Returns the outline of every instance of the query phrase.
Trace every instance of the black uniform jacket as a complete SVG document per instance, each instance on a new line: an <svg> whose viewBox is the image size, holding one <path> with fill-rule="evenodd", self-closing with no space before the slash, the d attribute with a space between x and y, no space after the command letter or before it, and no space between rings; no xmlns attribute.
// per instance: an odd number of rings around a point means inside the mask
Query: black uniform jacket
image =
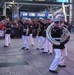
<svg viewBox="0 0 74 75"><path fill-rule="evenodd" d="M6 27L5 32L5 34L11 34L11 27L10 23L8 23L4 26Z"/></svg>
<svg viewBox="0 0 74 75"><path fill-rule="evenodd" d="M26 22L23 26L23 31L22 35L29 36L29 24L26 24ZM27 27L28 29L28 34L27 31Z"/></svg>
<svg viewBox="0 0 74 75"><path fill-rule="evenodd" d="M60 38L63 33L62 30L62 28L58 27L54 27L51 32L52 32L51 36L54 38ZM59 44L61 45L54 45L53 43L53 48L56 49L64 49L65 47L65 42L66 44L68 42L68 38L67 40L61 43Z"/></svg>
<svg viewBox="0 0 74 75"><path fill-rule="evenodd" d="M39 21L38 22L40 23L40 27L39 36L43 36L44 27L45 25L43 22Z"/></svg>

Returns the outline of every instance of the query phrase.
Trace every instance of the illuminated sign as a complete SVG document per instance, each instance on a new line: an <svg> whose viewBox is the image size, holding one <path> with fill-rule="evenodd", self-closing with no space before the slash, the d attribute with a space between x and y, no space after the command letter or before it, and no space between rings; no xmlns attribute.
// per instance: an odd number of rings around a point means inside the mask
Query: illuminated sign
<svg viewBox="0 0 74 75"><path fill-rule="evenodd" d="M37 16L41 17L45 17L45 13L38 13Z"/></svg>
<svg viewBox="0 0 74 75"><path fill-rule="evenodd" d="M69 2L69 0L55 0L58 2Z"/></svg>
<svg viewBox="0 0 74 75"><path fill-rule="evenodd" d="M32 12L20 12L20 17L33 17L31 18L38 17L38 18L41 17L46 18L48 15L48 13L44 13Z"/></svg>
<svg viewBox="0 0 74 75"><path fill-rule="evenodd" d="M23 12L23 16L27 16L28 15L27 12Z"/></svg>
<svg viewBox="0 0 74 75"><path fill-rule="evenodd" d="M29 13L29 16L35 16L35 13Z"/></svg>

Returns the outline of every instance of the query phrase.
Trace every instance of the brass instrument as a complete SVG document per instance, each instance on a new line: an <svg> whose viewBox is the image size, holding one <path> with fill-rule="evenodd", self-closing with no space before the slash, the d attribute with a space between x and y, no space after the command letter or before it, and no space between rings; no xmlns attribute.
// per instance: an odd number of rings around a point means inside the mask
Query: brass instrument
<svg viewBox="0 0 74 75"><path fill-rule="evenodd" d="M54 22L49 25L46 31L46 35L49 41L52 42L54 45L60 45L61 42L65 42L68 38L70 36L70 34L67 28L63 27L62 33L63 33L60 38L52 38L51 33L53 33L51 32L53 27L56 26L54 25ZM60 15L59 14L57 14L58 13L61 12L61 8L60 11L58 10L57 13L56 13L57 15L55 16L55 18L59 19L59 17ZM58 39L59 41L55 40ZM63 7L64 9L65 7ZM66 11L64 10L64 12ZM63 9L62 12L63 12ZM65 14L65 13L64 13ZM62 15L61 15L62 16ZM63 15L64 16L64 15Z"/></svg>
<svg viewBox="0 0 74 75"><path fill-rule="evenodd" d="M66 41L70 35L70 34L67 28L63 27L62 33L63 31L63 33L60 38L56 38L52 38L51 33L51 31L54 26L54 21L53 23L49 25L46 31L46 35L49 41L56 45L60 45L60 43ZM58 39L59 41L56 40Z"/></svg>
<svg viewBox="0 0 74 75"><path fill-rule="evenodd" d="M39 35L40 30L41 32L40 24L40 22L37 30L37 35Z"/></svg>

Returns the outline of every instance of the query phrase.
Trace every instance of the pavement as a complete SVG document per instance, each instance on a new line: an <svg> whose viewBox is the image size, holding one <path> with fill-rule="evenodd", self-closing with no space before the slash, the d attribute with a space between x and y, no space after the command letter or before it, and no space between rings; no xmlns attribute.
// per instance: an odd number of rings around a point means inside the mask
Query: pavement
<svg viewBox="0 0 74 75"><path fill-rule="evenodd" d="M30 45L30 49L28 50L21 50L22 44L22 39L20 38L12 38L11 40L11 44L10 46L5 48L4 45L4 39L0 39L0 75L55 75L52 73L49 72L49 68L54 58L55 53L54 52L51 56L48 52L48 54L41 53L44 51L42 50L35 50L35 45L33 46ZM71 33L71 38L69 42L67 43L68 49L68 56L65 62L65 63L67 67L65 68L59 68L58 66L58 74L55 74L56 75L74 75L74 33ZM35 43L35 39L34 37L34 41Z"/></svg>

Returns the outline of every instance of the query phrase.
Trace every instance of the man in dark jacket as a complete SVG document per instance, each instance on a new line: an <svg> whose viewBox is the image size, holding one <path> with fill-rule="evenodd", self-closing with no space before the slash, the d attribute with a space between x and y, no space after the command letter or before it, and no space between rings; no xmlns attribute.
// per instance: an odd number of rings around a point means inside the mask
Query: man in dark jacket
<svg viewBox="0 0 74 75"><path fill-rule="evenodd" d="M11 30L11 26L10 22L6 22L5 27L6 27L5 30L5 43L4 47L8 47L10 44L10 38Z"/></svg>
<svg viewBox="0 0 74 75"><path fill-rule="evenodd" d="M58 66L61 67L66 67L66 65L64 65L65 60L67 56L67 49L65 48L65 44L69 41L69 37L65 42L60 43L60 45L54 45L53 43L53 48L56 55L55 54L55 58L50 66L49 71L53 73L58 73L56 70ZM57 19L55 19L54 22L55 27L53 28L51 32L53 33L51 34L53 38L60 38L63 33L62 30L63 29L60 24L60 21Z"/></svg>

